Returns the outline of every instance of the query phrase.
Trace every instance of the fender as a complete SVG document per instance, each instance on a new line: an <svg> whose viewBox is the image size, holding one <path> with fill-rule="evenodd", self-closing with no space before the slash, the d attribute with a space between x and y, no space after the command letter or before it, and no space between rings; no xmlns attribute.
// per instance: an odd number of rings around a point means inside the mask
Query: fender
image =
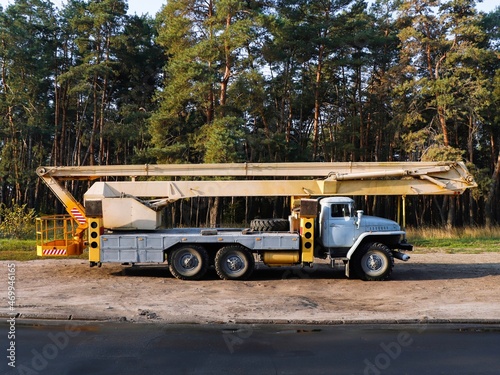
<svg viewBox="0 0 500 375"><path fill-rule="evenodd" d="M355 243L352 245L347 254L346 257L348 261L345 268L345 273L348 278L349 276L349 262L352 256L364 239L373 236L389 236L400 235L404 235L407 233L404 231L389 231L385 232L365 232L360 235L357 239Z"/></svg>

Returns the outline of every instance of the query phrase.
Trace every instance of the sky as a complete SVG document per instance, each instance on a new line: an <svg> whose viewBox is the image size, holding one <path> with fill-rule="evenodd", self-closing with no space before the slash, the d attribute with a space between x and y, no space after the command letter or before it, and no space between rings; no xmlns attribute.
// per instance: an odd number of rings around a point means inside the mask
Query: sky
<svg viewBox="0 0 500 375"><path fill-rule="evenodd" d="M148 13L149 15L154 16L167 1L168 0L128 0L129 9L128 13L140 15ZM478 9L482 11L488 12L499 6L500 6L500 0L483 0L483 2L478 5ZM5 7L5 6L10 3L14 0L0 0L0 4ZM64 0L53 0L53 3L57 6L55 7L60 7L61 3L66 1Z"/></svg>
<svg viewBox="0 0 500 375"><path fill-rule="evenodd" d="M130 14L135 14L140 15L148 13L149 15L154 16L167 1L168 0L128 0L129 9L128 12ZM0 4L5 8L9 3L13 3L15 0L0 0ZM61 4L67 2L64 0L52 0L56 7L61 8Z"/></svg>

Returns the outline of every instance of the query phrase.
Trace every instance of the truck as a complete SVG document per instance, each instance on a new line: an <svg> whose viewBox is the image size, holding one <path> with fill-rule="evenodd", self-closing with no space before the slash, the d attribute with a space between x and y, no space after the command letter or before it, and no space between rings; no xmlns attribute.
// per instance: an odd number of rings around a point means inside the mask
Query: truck
<svg viewBox="0 0 500 375"><path fill-rule="evenodd" d="M477 185L463 162L305 163L176 164L60 167L39 167L36 173L58 198L68 213L64 215L51 215L37 218L37 255L64 257L81 254L88 249L90 267L111 263L138 265L147 264L165 264L176 279L198 280L203 278L210 267L214 267L218 276L225 280L249 279L258 261L269 267L312 267L317 263L343 267L347 276L369 281L380 281L390 278L395 260L408 261L412 245L407 242L404 228L406 217L405 198L409 195L458 195ZM291 212L288 218L254 219L247 228L163 228L162 209L178 199L201 197L245 197L249 196L290 197ZM356 209L353 197L368 195L401 196L398 212L402 225L392 220L367 215ZM84 195L82 204L64 187L68 179L94 182Z"/></svg>

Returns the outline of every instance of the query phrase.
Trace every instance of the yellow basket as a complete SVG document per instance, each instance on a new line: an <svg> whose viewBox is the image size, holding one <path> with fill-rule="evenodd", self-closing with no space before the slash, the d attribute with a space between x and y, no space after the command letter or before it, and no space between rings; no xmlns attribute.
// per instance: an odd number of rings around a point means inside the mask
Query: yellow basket
<svg viewBox="0 0 500 375"><path fill-rule="evenodd" d="M37 256L55 256L62 257L74 255L81 255L84 249L83 242L75 236L76 230L78 225L70 215L52 215L41 217L36 219L37 251Z"/></svg>

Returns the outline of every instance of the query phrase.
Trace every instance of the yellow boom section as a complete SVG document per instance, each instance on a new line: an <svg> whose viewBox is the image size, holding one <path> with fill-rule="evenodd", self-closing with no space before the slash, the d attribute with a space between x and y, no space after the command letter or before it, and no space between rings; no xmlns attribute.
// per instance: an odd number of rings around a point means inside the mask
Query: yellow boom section
<svg viewBox="0 0 500 375"><path fill-rule="evenodd" d="M190 197L293 196L298 197L340 195L451 195L464 193L465 189L477 186L473 178L468 172L464 164L451 162L441 163L295 163L173 165L101 167L86 167L55 169L52 173L62 178L70 174L79 178L92 178L116 176L142 177L163 176L218 177L216 176L235 177L235 180L216 180L212 179L171 181L128 181L96 183L86 194L86 199L99 199L99 197L116 197L126 195L137 197L156 197L168 202Z"/></svg>
<svg viewBox="0 0 500 375"><path fill-rule="evenodd" d="M85 247L84 242L85 233L88 226L84 208L60 182L58 179L48 174L40 174L38 169L37 172L40 177L56 196L64 206L69 215L55 215L36 218L37 256L53 256L62 257L82 254Z"/></svg>
<svg viewBox="0 0 500 375"><path fill-rule="evenodd" d="M106 182L110 187L116 186L123 193L139 196L153 196L176 199L197 196L259 196L328 195L392 195L461 194L468 188L478 186L462 162L414 162L350 163L308 163L242 163L212 164L181 164L57 167L41 167L36 171L66 207L77 204L75 199L59 185L58 181L69 180L93 180L105 177L130 177L134 183ZM218 180L164 182L153 184L149 181L134 182L136 177L156 177L154 176L175 177L234 177L240 180L222 181ZM319 179L300 180L299 177L315 177ZM258 177L273 177L274 179L262 179Z"/></svg>
<svg viewBox="0 0 500 375"><path fill-rule="evenodd" d="M88 166L40 167L36 172L41 176L50 175L57 179L76 180L90 180L102 177L175 176L179 177L210 176L254 177L261 176L273 176L300 177L313 176L325 178L332 174L357 176L368 175L409 175L419 173L443 172L447 169L453 169L460 175L473 179L462 162L447 162L308 162L286 163L231 163L209 164L160 164L126 165Z"/></svg>

